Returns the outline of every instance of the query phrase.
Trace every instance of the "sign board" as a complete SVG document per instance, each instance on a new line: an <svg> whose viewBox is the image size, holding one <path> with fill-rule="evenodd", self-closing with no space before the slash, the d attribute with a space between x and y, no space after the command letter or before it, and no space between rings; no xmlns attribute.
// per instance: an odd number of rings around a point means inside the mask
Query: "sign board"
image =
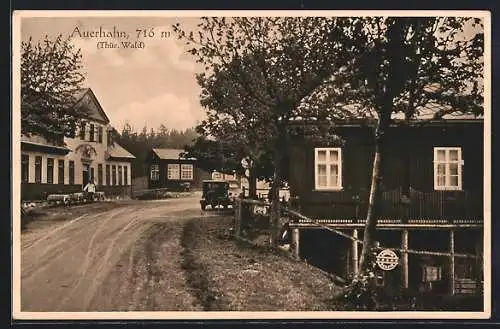
<svg viewBox="0 0 500 329"><path fill-rule="evenodd" d="M393 250L389 249L385 249L380 252L376 257L376 262L379 267L383 270L388 271L392 270L398 266L399 262L399 258L395 252Z"/></svg>
<svg viewBox="0 0 500 329"><path fill-rule="evenodd" d="M424 265L423 270L424 270L424 274L423 279L424 277L424 282L431 282L440 281L441 279L441 267Z"/></svg>
<svg viewBox="0 0 500 329"><path fill-rule="evenodd" d="M259 215L264 216L268 215L268 207L264 206L254 205L253 208L253 214L255 215Z"/></svg>

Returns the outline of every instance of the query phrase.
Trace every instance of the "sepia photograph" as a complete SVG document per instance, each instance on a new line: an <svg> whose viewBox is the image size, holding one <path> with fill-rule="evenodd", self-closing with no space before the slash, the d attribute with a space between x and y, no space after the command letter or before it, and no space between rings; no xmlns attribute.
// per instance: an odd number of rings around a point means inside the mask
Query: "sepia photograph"
<svg viewBox="0 0 500 329"><path fill-rule="evenodd" d="M491 38L490 12L482 11L72 11L14 11L12 29L12 173L13 319L485 319L491 316L491 206L490 202Z"/></svg>

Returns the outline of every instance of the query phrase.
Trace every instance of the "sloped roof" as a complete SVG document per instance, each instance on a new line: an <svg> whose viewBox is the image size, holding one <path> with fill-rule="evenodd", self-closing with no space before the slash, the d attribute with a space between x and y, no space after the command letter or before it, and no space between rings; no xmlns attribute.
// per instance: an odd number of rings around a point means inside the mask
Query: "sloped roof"
<svg viewBox="0 0 500 329"><path fill-rule="evenodd" d="M436 125L438 126L451 124L479 124L484 122L484 118L482 116L478 117L460 116L453 116L440 119L413 119L408 122L398 117L393 117L392 119L391 126L397 126L403 124L408 124L412 126L430 125L428 126ZM331 124L341 127L354 126L374 126L377 122L376 118L349 118L347 119L321 120L311 120L296 119L291 121L291 125L299 126L312 124L316 125Z"/></svg>
<svg viewBox="0 0 500 329"><path fill-rule="evenodd" d="M183 149L160 148L153 148L152 150L160 159L165 160L172 160L185 159L181 157L181 153L185 152L184 151ZM194 158L189 158L189 160L197 160Z"/></svg>
<svg viewBox="0 0 500 329"><path fill-rule="evenodd" d="M108 150L110 157L120 158L124 158L135 159L136 157L129 152L124 148L122 146L115 142L114 144L109 146L108 149Z"/></svg>
<svg viewBox="0 0 500 329"><path fill-rule="evenodd" d="M81 88L83 89L79 89L74 92L74 97L76 102L77 102L91 89L89 88Z"/></svg>
<svg viewBox="0 0 500 329"><path fill-rule="evenodd" d="M88 111L89 118L103 121L108 125L110 121L91 88L83 88L78 90L74 94L75 102L74 107L86 107Z"/></svg>

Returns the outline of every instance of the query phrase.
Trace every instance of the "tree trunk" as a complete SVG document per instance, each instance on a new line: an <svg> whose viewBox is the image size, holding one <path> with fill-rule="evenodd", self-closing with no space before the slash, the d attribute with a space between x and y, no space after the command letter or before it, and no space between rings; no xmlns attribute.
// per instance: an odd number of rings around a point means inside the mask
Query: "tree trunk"
<svg viewBox="0 0 500 329"><path fill-rule="evenodd" d="M403 195L409 198L410 194L411 178L411 164L410 149L404 144L400 147L399 151L403 160L404 168L403 168L402 191ZM404 127L406 128L403 129L405 136L410 136L411 130L408 125Z"/></svg>
<svg viewBox="0 0 500 329"><path fill-rule="evenodd" d="M386 136L391 120L391 116L393 109L393 98L400 93L402 88L399 78L401 73L399 71L403 67L404 63L403 59L398 51L404 43L402 35L403 27L403 19L396 19L393 23L389 25L386 32L386 36L388 40L387 47L388 75L385 82L385 88L377 89L381 91L376 107L377 108L378 120L375 132L375 151L372 174L371 188L363 241L363 247L360 259L359 269L359 273L363 275L372 268L374 259L372 259L373 248L376 240L377 226L381 191L382 175L381 176L385 154L385 144ZM379 82L377 76L375 79L377 85Z"/></svg>
<svg viewBox="0 0 500 329"><path fill-rule="evenodd" d="M257 180L255 172L255 170L251 169L249 169L249 175L248 179L249 187L249 197L252 199L256 199L257 197Z"/></svg>
<svg viewBox="0 0 500 329"><path fill-rule="evenodd" d="M281 169L280 165L281 161L281 153L277 147L274 152L274 173L272 186L271 191L271 214L270 218L272 227L272 242L274 246L277 246L279 242L280 225L280 203L279 194L281 178Z"/></svg>
<svg viewBox="0 0 500 329"><path fill-rule="evenodd" d="M370 269L373 264L372 254L376 239L376 229L378 220L382 178L382 167L385 154L384 149L385 134L389 125L390 119L390 111L389 114L381 117L378 122L375 134L375 151L372 171L372 175L370 195L365 227L364 232L362 253L361 253L358 273L365 274Z"/></svg>

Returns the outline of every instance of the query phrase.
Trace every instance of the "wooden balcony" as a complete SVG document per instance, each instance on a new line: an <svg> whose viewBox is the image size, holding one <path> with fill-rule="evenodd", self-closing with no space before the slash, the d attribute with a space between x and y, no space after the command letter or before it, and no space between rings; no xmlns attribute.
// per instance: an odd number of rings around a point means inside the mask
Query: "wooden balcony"
<svg viewBox="0 0 500 329"><path fill-rule="evenodd" d="M402 192L402 188L383 192L380 208L379 226L434 226L479 226L483 224L483 198L482 193L474 191L444 191L422 192L410 189L406 196ZM332 193L316 193L304 198L293 201L292 207L298 209L304 215L314 219L323 224L330 224L352 226L361 226L365 224L368 205L368 191L357 191L358 193L351 191L343 191ZM302 223L299 219L298 224Z"/></svg>

